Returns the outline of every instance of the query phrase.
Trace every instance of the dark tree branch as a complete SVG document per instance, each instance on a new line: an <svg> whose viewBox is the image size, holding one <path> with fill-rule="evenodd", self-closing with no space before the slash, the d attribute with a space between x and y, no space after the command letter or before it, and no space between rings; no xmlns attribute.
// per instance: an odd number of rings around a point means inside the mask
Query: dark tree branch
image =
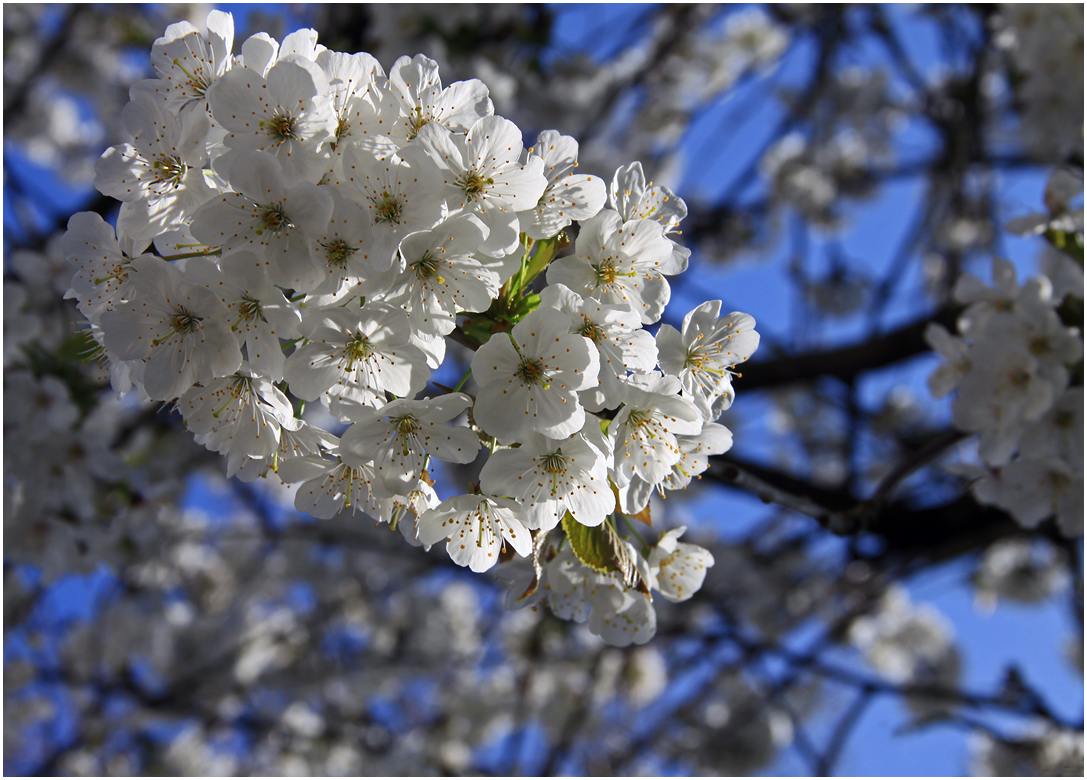
<svg viewBox="0 0 1087 780"><path fill-rule="evenodd" d="M833 377L849 384L862 373L894 364L932 350L924 340L923 334L929 324L934 322L953 329L959 308L949 307L882 335L854 344L834 349L787 356L775 356L771 359L752 362L743 366L742 378L736 381L737 390L748 391L814 381L820 377Z"/></svg>
<svg viewBox="0 0 1087 780"><path fill-rule="evenodd" d="M874 692L869 686L862 686L855 700L838 723L817 766L817 774L822 777L827 777L833 774L834 767L849 736L874 697Z"/></svg>

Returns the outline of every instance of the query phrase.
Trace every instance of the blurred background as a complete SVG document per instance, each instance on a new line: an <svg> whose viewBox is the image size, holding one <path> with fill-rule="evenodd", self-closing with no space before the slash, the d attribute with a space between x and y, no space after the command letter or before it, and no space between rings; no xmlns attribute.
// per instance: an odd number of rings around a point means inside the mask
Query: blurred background
<svg viewBox="0 0 1087 780"><path fill-rule="evenodd" d="M145 775L709 774L714 775L1083 775L1083 545L1048 520L1028 531L999 509L978 505L948 464L976 462L976 441L952 430L949 398L933 399L926 380L941 361L922 336L931 321L955 328L955 281L966 271L987 281L993 255L1011 259L1022 279L1041 271L1079 289L1077 327L1082 328L1082 235L1077 263L1043 237L1009 233L1009 219L1058 208L1043 198L1051 173L1083 173L1083 6L529 5L50 5L4 4L4 767L6 774ZM444 83L475 77L487 83L497 113L519 124L527 141L552 128L580 141L580 171L605 178L633 159L688 203L681 241L693 250L690 272L676 278L664 321L678 326L689 309L710 298L756 317L762 346L734 383L738 399L722 419L736 441L689 490L652 503L653 533L681 526L717 560L696 598L678 605L657 600L658 636L645 646L617 649L543 609L506 610L511 570L477 576L452 564L441 545L427 553L361 516L318 521L296 512L288 486L227 480L222 459L193 442L176 411L115 396L101 367L83 361L79 314L63 297L73 274L56 245L72 212L91 209L113 222L118 204L93 190L94 161L124 136L119 117L132 83L151 76L149 48L170 23L188 18L201 30L212 7L234 13L236 53L248 34L314 27L328 49L372 52L387 69L400 56L422 52L439 62ZM865 517L858 531L840 537L824 527L829 514ZM460 377L470 356L451 348L443 373ZM462 475L439 471L438 495L454 495Z"/></svg>

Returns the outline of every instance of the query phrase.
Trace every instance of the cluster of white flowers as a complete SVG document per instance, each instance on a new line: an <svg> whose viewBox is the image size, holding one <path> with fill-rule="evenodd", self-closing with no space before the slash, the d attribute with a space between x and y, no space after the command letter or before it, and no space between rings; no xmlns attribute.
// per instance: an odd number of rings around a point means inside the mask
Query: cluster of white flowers
<svg viewBox="0 0 1087 780"><path fill-rule="evenodd" d="M1041 156L1059 159L1078 155L1082 160L1084 139L1084 12L1081 4L1011 4L1002 5L992 21L997 45L1008 52L1013 72L1012 78L1016 96L1021 106L1023 140L1030 149Z"/></svg>
<svg viewBox="0 0 1087 780"><path fill-rule="evenodd" d="M956 283L955 300L967 306L959 318L957 337L935 323L925 332L928 343L946 360L929 378L930 389L937 398L958 391L952 406L953 423L960 430L978 435L978 454L984 465L957 464L953 470L973 480L971 489L978 501L1003 508L1025 527L1033 527L1054 514L1063 533L1073 538L1082 533L1083 501L1083 381L1072 382L1074 372L1083 359L1083 337L1080 328L1065 324L1058 310L1067 301L1083 299L1083 273L1033 276L1020 286L1012 263L996 257L992 262L993 288L967 273ZM1026 232L1042 232L1052 225L1077 227L1082 236L1082 210L1077 217L1064 213L1041 220L1035 216L1014 221L1010 227ZM1046 195L1052 211L1068 200L1069 190L1065 175L1052 176Z"/></svg>
<svg viewBox="0 0 1087 780"><path fill-rule="evenodd" d="M961 672L961 658L954 642L954 632L946 617L931 604L914 605L905 589L896 586L887 590L871 614L860 617L850 625L849 640L862 651L867 661L883 676L895 684L933 688L955 691ZM905 697L905 703L918 719L923 720L947 714L954 701L937 695L912 694Z"/></svg>
<svg viewBox="0 0 1087 780"><path fill-rule="evenodd" d="M1046 722L1036 722L1022 734L1010 739L1001 739L991 734L980 731L974 732L971 743L971 771L974 776L982 777L1013 776L1082 776L1084 763L1084 731L1062 728Z"/></svg>
<svg viewBox="0 0 1087 780"><path fill-rule="evenodd" d="M671 294L666 276L685 271L690 251L671 240L687 208L669 189L647 182L638 162L618 169L611 183L577 172L577 142L554 131L543 131L527 151L515 124L494 114L487 88L476 79L443 87L435 62L422 55L399 58L387 74L372 55L330 52L303 29L278 42L262 32L247 39L234 56L231 15L212 11L203 31L186 22L171 25L151 50L157 78L137 83L122 117L132 140L107 150L96 167L98 189L122 202L116 230L93 213L76 214L62 243L77 270L68 295L76 299L117 390L175 404L199 442L227 457L228 472L248 482L272 473L297 488L296 507L321 519L360 509L425 546L445 540L452 560L477 572L492 568L507 547L534 559L537 585L546 584L555 612L590 624L610 643L646 642L656 626L649 592L680 601L696 592L713 557L702 548L678 542L676 530L640 550L617 535L615 514L638 515L654 492L684 488L731 444L731 433L714 421L733 402L732 368L755 352L759 339L750 315L721 313L719 300L695 308L677 329L662 324L655 338L643 328L659 321ZM471 464L489 448L476 493L440 499L430 477L431 459ZM429 383L452 335L476 350L468 373L451 392ZM347 429L339 437L301 418L304 402L318 401ZM580 224L572 255L557 256L574 221ZM569 540L548 539L561 524ZM468 411L468 427L454 425Z"/></svg>

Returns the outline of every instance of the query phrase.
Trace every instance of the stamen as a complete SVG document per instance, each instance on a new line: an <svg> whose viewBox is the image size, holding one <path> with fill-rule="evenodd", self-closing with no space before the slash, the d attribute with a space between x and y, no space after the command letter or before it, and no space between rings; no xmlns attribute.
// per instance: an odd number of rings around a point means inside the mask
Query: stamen
<svg viewBox="0 0 1087 780"><path fill-rule="evenodd" d="M545 472L550 475L552 485L551 492L552 498L558 493L558 482L561 475L565 473L566 469L566 461L559 448L555 452L544 456L542 464Z"/></svg>
<svg viewBox="0 0 1087 780"><path fill-rule="evenodd" d="M302 140L297 131L298 120L287 113L276 112L271 120L261 121L259 124L273 140L274 145L278 146L288 140Z"/></svg>
<svg viewBox="0 0 1087 780"><path fill-rule="evenodd" d="M591 265L596 277L596 286L609 286L613 285L618 277L625 277L632 278L637 276L637 272L621 272L615 266L615 261L611 259L606 259L602 263Z"/></svg>
<svg viewBox="0 0 1087 780"><path fill-rule="evenodd" d="M159 155L152 163L152 170L156 183L176 187L181 183L187 170L187 166L178 158L174 156Z"/></svg>
<svg viewBox="0 0 1087 780"><path fill-rule="evenodd" d="M430 119L424 116L422 112L422 107L416 106L412 114L408 120L409 127L408 136L409 140L414 140L421 128L425 125L429 123Z"/></svg>
<svg viewBox="0 0 1087 780"><path fill-rule="evenodd" d="M546 390L549 386L545 368L541 360L530 358L523 358L515 371L515 376L528 385L539 384Z"/></svg>
<svg viewBox="0 0 1087 780"><path fill-rule="evenodd" d="M355 361L365 361L375 352L367 337L358 332L344 347L344 357L347 361L347 371L353 370Z"/></svg>
<svg viewBox="0 0 1087 780"><path fill-rule="evenodd" d="M403 205L398 198L392 195L387 190L382 192L381 197L371 197L370 200L374 205L374 218L375 222L385 224L400 224L400 217L403 209Z"/></svg>
<svg viewBox="0 0 1087 780"><path fill-rule="evenodd" d="M202 99L211 82L210 78L202 74L198 76L192 74L181 64L179 58L175 57L172 62L177 67L184 73L188 80L188 84L192 89L195 96Z"/></svg>
<svg viewBox="0 0 1087 780"><path fill-rule="evenodd" d="M469 170L455 180L455 184L473 201L478 200L484 195L487 187L494 184L493 178L484 178L474 170Z"/></svg>
<svg viewBox="0 0 1087 780"><path fill-rule="evenodd" d="M331 242L321 244L326 253L326 260L330 268L345 269L348 260L358 249L352 246L342 239L338 239Z"/></svg>
<svg viewBox="0 0 1087 780"><path fill-rule="evenodd" d="M261 235L265 229L278 233L285 228L293 227L293 223L289 219L283 211L282 206L277 204L264 207L264 209L259 215L262 225L254 231L256 235Z"/></svg>
<svg viewBox="0 0 1087 780"><path fill-rule="evenodd" d="M259 301L249 296L243 296L242 300L238 307L239 317L231 326L231 331L236 331L238 326L243 322L250 322L262 318L262 306Z"/></svg>
<svg viewBox="0 0 1087 780"><path fill-rule="evenodd" d="M446 280L437 274L437 270L440 266L440 260L432 255L428 249L419 260L411 264L411 268L415 271L417 278L421 280L426 280L434 277L439 284L444 284Z"/></svg>
<svg viewBox="0 0 1087 780"><path fill-rule="evenodd" d="M606 337L602 328L597 324L591 321L587 316L583 315L584 322L577 332L580 335L588 338L594 342L597 346L601 345L604 341Z"/></svg>
<svg viewBox="0 0 1087 780"><path fill-rule="evenodd" d="M406 458L410 453L409 441L421 427L417 420L413 415L410 414L395 420L395 425L397 436L401 437L402 445L402 454Z"/></svg>

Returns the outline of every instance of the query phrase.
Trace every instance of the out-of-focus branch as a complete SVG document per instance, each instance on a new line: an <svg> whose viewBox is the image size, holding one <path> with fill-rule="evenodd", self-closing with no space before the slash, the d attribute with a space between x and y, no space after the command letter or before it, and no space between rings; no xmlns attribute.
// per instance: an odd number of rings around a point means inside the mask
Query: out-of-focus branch
<svg viewBox="0 0 1087 780"><path fill-rule="evenodd" d="M42 43L38 60L33 67L25 68L29 74L25 80L6 91L4 103L4 120L5 124L25 110L28 98L38 79L51 68L53 62L67 50L67 42L75 21L91 9L91 5L75 4L67 9L63 20L49 40Z"/></svg>
<svg viewBox="0 0 1087 780"><path fill-rule="evenodd" d="M771 359L756 361L745 365L742 376L736 383L738 390L747 391L813 381L821 377L829 376L848 383L866 371L885 367L931 350L923 338L924 331L930 323L936 323L952 328L959 311L958 307L948 307L897 329L858 343L834 349L784 356L775 356Z"/></svg>
<svg viewBox="0 0 1087 780"><path fill-rule="evenodd" d="M863 686L854 701L838 723L817 766L817 774L822 777L832 776L834 767L848 738L873 699L875 694L874 690L868 686Z"/></svg>

